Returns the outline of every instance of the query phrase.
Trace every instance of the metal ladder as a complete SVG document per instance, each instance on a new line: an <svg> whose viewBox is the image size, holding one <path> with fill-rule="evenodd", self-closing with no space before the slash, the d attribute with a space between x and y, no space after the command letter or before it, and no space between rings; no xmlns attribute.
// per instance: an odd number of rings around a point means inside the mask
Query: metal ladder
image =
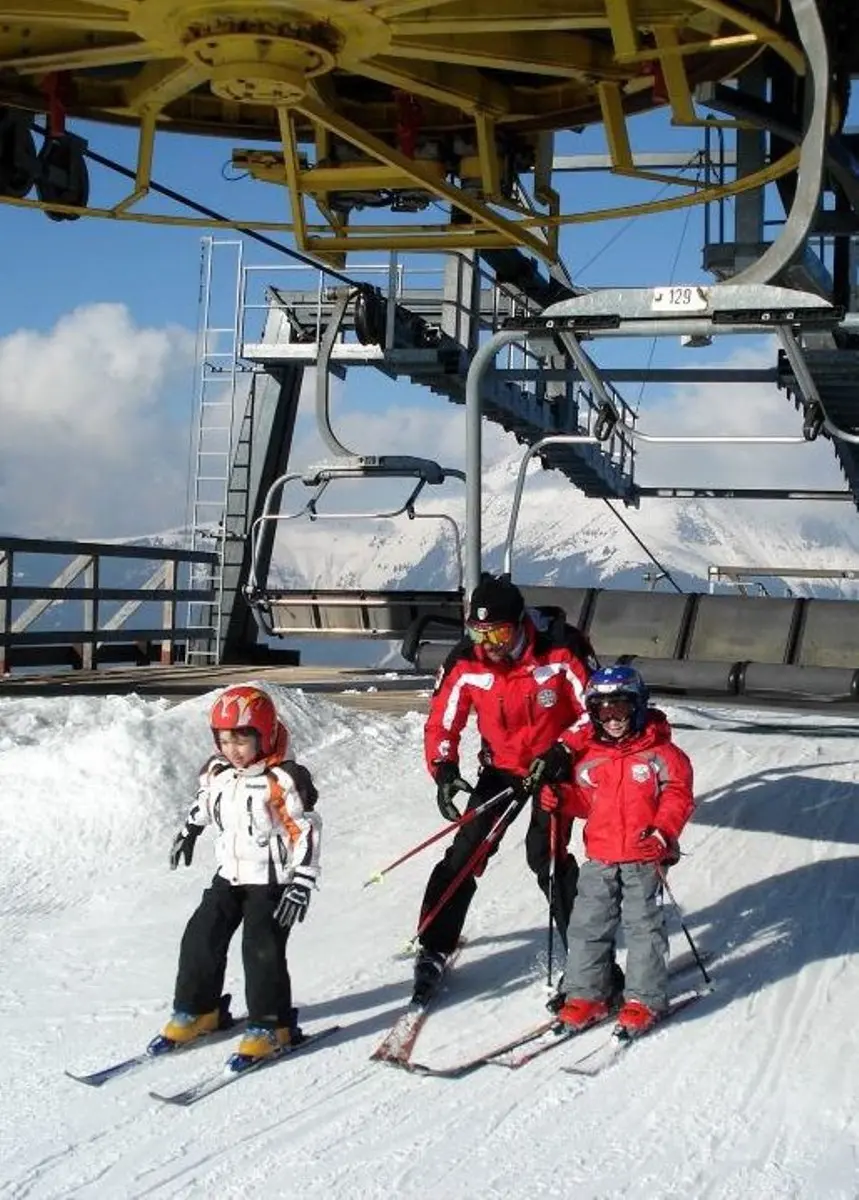
<svg viewBox="0 0 859 1200"><path fill-rule="evenodd" d="M195 361L195 423L188 503L192 550L217 550L217 561L213 568L200 568L193 581L196 587L210 587L214 595L213 603L188 606L186 665L219 665L223 639L224 570L227 535L227 505L237 486L233 471L239 431L244 423L247 402L237 385L250 369L241 363L241 290L243 286L243 241L208 238L202 239L199 307ZM245 489L248 485L246 471L240 473Z"/></svg>

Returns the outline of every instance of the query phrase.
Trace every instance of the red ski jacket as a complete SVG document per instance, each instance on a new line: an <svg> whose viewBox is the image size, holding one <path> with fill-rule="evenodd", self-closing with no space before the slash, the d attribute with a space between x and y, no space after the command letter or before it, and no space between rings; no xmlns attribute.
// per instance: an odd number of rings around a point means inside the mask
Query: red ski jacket
<svg viewBox="0 0 859 1200"><path fill-rule="evenodd" d="M550 626L551 617L530 609L523 620L524 646L517 660L499 665L487 660L480 648L463 639L439 670L425 728L425 752L427 765L432 776L441 762L458 762L460 739L472 708L475 712L481 740L480 763L524 777L534 759L558 740L563 740L574 752L585 743L590 722L583 705L584 685L597 664L586 636L560 620Z"/></svg>
<svg viewBox="0 0 859 1200"><path fill-rule="evenodd" d="M650 709L642 733L616 743L597 740L591 727L589 744L574 763L574 782L563 790L563 812L570 817L585 817L584 843L588 858L609 864L640 861L645 857L641 852L640 839L645 828L655 827L671 838L678 839L694 809L692 765L686 754L671 741L671 732L666 717L658 710Z"/></svg>

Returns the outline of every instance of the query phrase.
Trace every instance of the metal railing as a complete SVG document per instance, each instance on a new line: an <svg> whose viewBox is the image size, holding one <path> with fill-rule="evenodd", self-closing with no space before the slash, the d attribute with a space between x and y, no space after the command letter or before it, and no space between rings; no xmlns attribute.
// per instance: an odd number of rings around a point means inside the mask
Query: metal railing
<svg viewBox="0 0 859 1200"><path fill-rule="evenodd" d="M0 675L18 668L70 667L89 670L108 663L172 663L182 657L189 630L178 618L178 605L185 603L211 604L215 596L211 587L194 587L193 568L207 567L209 576L217 554L164 547L9 537L0 539ZM139 579L135 577L137 569L148 560L155 569L141 569Z"/></svg>

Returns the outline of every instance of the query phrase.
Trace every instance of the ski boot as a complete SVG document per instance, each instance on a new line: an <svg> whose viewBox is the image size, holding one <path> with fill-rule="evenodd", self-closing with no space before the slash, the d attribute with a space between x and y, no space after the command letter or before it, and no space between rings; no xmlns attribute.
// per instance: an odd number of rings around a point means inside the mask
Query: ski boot
<svg viewBox="0 0 859 1200"><path fill-rule="evenodd" d="M616 961L612 961L610 977L610 989L608 1004L610 1011L617 1011L622 1007L624 999L625 976L623 971ZM546 1002L546 1008L550 1013L558 1014L564 1006L566 999L566 994L563 989L563 974L558 981L555 991Z"/></svg>
<svg viewBox="0 0 859 1200"><path fill-rule="evenodd" d="M604 1000L572 997L566 1000L563 1006L558 1013L558 1019L563 1027L574 1032L579 1032L603 1020L610 1015L609 1004Z"/></svg>
<svg viewBox="0 0 859 1200"><path fill-rule="evenodd" d="M615 1035L624 1040L631 1040L650 1030L662 1015L659 1011L652 1009L638 1000L632 999L625 1003L619 1012L615 1029Z"/></svg>
<svg viewBox="0 0 859 1200"><path fill-rule="evenodd" d="M249 1024L240 1041L236 1051L230 1058L229 1062L232 1069L242 1069L257 1061L278 1055L288 1048L297 1046L303 1040L304 1036L297 1022L297 1010L293 1008L286 1023L275 1025L255 1023Z"/></svg>
<svg viewBox="0 0 859 1200"><path fill-rule="evenodd" d="M184 1046L202 1036L216 1031L229 1029L233 1023L230 1007L231 996L228 994L221 997L218 1008L202 1014L192 1014L179 1011L174 1012L162 1031L147 1045L147 1053L154 1056L170 1052L180 1046Z"/></svg>
<svg viewBox="0 0 859 1200"><path fill-rule="evenodd" d="M445 954L422 948L419 952L414 969L414 984L411 1003L417 1005L423 1005L427 1004L437 987L444 971L447 957Z"/></svg>

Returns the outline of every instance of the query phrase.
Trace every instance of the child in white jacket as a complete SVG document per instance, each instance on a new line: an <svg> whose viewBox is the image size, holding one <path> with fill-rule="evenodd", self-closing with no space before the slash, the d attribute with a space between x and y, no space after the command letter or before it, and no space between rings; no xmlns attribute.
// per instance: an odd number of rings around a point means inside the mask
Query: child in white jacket
<svg viewBox="0 0 859 1200"><path fill-rule="evenodd" d="M195 841L207 824L215 825L217 872L188 922L181 944L172 1018L151 1045L153 1052L170 1048L163 1043L185 1043L231 1022L221 996L231 937L243 922L242 949L249 1023L237 1053L252 1058L268 1056L301 1037L291 999L291 985L286 960L286 941L294 923L304 919L319 871L321 820L313 810L318 795L308 770L288 758L290 737L269 696L254 686L230 686L216 700L209 719L218 751L201 770L198 796L171 848L170 864L175 870L181 858L190 866Z"/></svg>

